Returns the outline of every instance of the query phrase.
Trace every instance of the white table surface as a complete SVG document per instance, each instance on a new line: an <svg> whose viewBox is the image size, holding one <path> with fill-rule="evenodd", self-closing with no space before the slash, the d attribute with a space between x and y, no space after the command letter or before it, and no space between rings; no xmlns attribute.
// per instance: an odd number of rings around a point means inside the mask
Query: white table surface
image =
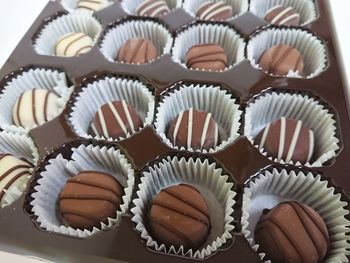
<svg viewBox="0 0 350 263"><path fill-rule="evenodd" d="M50 0L0 0L0 68L6 61L23 36L48 2ZM339 51L342 55L343 61L344 76L348 84L350 97L350 31L349 27L350 21L350 0L329 0L333 14L335 27L338 34L339 41ZM0 258L1 262L19 262L23 263L38 262L37 260L31 259L25 259L5 253L0 253Z"/></svg>

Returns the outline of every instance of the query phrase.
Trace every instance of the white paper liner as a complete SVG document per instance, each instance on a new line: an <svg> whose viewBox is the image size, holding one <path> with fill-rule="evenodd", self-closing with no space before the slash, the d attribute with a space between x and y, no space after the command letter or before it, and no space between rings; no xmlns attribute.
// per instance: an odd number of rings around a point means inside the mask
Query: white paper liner
<svg viewBox="0 0 350 263"><path fill-rule="evenodd" d="M67 78L65 73L54 70L36 68L38 69L31 69L22 73L6 84L0 97L0 125L2 129L19 133L28 133L30 129L36 127L34 126L30 128L17 127L13 122L13 109L17 100L21 95L23 93L29 90L35 89L43 89L54 92L60 97L57 101L59 106L57 112L54 112L48 116L48 121L58 116L63 110L72 92L74 87L68 87Z"/></svg>
<svg viewBox="0 0 350 263"><path fill-rule="evenodd" d="M78 5L80 0L61 0L61 4L67 11L72 12L80 12L93 13L93 11L92 10L84 9L78 9L77 11L77 7ZM112 1L105 0L107 1L103 2L99 10L95 11L96 12L97 12L109 6L114 2Z"/></svg>
<svg viewBox="0 0 350 263"><path fill-rule="evenodd" d="M259 17L263 19L268 11L272 8L278 5L281 5L285 7L292 7L300 16L300 25L302 26L308 24L312 22L317 19L317 14L315 5L314 1L310 0L251 0L250 7L250 11Z"/></svg>
<svg viewBox="0 0 350 263"><path fill-rule="evenodd" d="M73 153L70 160L64 159L60 153L55 159L50 160L48 165L45 167L45 171L41 173L42 178L38 179L38 185L34 187L35 191L32 195L33 199L31 203L33 211L41 228L51 232L83 238L88 237L102 230L107 230L118 224L122 214L126 212L131 199L134 183L134 171L125 156L118 149L90 145L86 146L82 145L77 148L72 149ZM91 230L74 229L70 227L63 225L59 215L57 203L60 194L68 179L76 175L82 171L100 171L110 174L116 178L124 188L124 193L120 207L116 212L115 218L108 218L108 223L105 225L102 221L100 229L95 227Z"/></svg>
<svg viewBox="0 0 350 263"><path fill-rule="evenodd" d="M226 51L228 67L227 66L226 70L231 68L238 63L245 59L245 43L244 39L239 36L235 31L227 26L218 24L199 24L190 27L185 30L176 36L175 40L174 45L172 52L174 61L187 68L186 63L186 55L189 49L195 45L212 43L220 45ZM211 70L198 69L194 70L210 71Z"/></svg>
<svg viewBox="0 0 350 263"><path fill-rule="evenodd" d="M136 38L144 38L149 40L153 43L156 48L158 52L158 58L166 54L170 53L172 44L173 44L173 39L170 32L162 25L153 21L147 20L145 21L137 20L135 21L128 21L117 25L113 28L108 31L104 37L102 41L100 49L101 53L105 56L108 61L114 62L119 50L128 40ZM123 62L117 62L120 63L125 63Z"/></svg>
<svg viewBox="0 0 350 263"><path fill-rule="evenodd" d="M236 17L248 11L249 5L249 1L247 0L220 0L221 1L228 5L232 7L233 12L233 16L232 18ZM183 4L183 9L194 17L196 17L196 14L200 6L206 2L219 2L219 0L189 0L185 0Z"/></svg>
<svg viewBox="0 0 350 263"><path fill-rule="evenodd" d="M288 173L286 170L279 171L273 168L272 172L268 171L263 172L253 181L248 184L244 190L243 200L242 217L241 221L242 225L242 232L254 250L258 251L258 246L254 241L254 230L264 208L271 209L280 203L293 200L298 201L307 205L314 209L323 219L328 229L330 240L330 245L328 253L324 262L327 263L336 263L348 262L346 255L349 255L350 243L350 237L349 233L350 221L344 217L349 213L344 207L348 204L341 200L341 194L335 194L335 187L327 187L328 182L322 180L319 174L315 176L311 173L296 172L292 171ZM261 252L260 256L263 260L265 254ZM271 262L268 259L263 262Z"/></svg>
<svg viewBox="0 0 350 263"><path fill-rule="evenodd" d="M216 147L208 150L204 149L201 152L208 153L206 152L212 153L221 150L236 139L239 135L240 119L242 113L237 102L226 90L221 90L218 86L195 85L182 85L179 89L169 93L159 104L156 115L155 126L157 132L168 146L178 150L180 148L176 146L167 138L167 131L172 121L183 111L187 110L191 107L195 109L207 112L212 114L212 117L219 126L219 134L220 142ZM181 147L180 150L185 150L194 151L191 147L189 148Z"/></svg>
<svg viewBox="0 0 350 263"><path fill-rule="evenodd" d="M270 28L259 33L250 39L247 45L247 57L255 68L262 70L258 62L263 53L270 48L279 44L285 44L297 49L302 54L304 61L304 74L302 75L297 72L289 71L286 77L300 77L311 78L315 77L325 70L327 63L327 53L326 48L322 42L315 36L307 32L300 29L280 29ZM266 73L273 76L273 74Z"/></svg>
<svg viewBox="0 0 350 263"><path fill-rule="evenodd" d="M133 15L137 15L136 13L138 6L145 0L122 0L121 3L122 8L129 14ZM182 6L182 0L165 0L170 10L173 10Z"/></svg>
<svg viewBox="0 0 350 263"><path fill-rule="evenodd" d="M232 215L235 202L234 198L236 194L232 189L233 184L227 181L229 177L223 173L222 169L216 167L215 163L209 164L208 160L202 161L199 159L191 159L187 160L184 158L179 159L176 157L168 157L160 163L150 168L150 170L144 173L141 179L137 193L137 197L133 202L136 206L130 210L133 214L132 221L136 223L136 230L140 232L148 247L157 251L172 254L198 259L203 259L211 254L232 238L231 232L234 228ZM177 248L173 246L167 248L164 244L159 244L148 232L146 227L147 223L148 210L153 199L161 190L172 185L180 184L183 183L195 186L201 193L208 205L210 213L211 231L205 244L198 250L190 250L186 251L183 247Z"/></svg>
<svg viewBox="0 0 350 263"><path fill-rule="evenodd" d="M129 104L133 106L143 122L143 127L140 127L140 129L152 123L154 114L155 105L155 101L154 97L145 84L140 81L113 77L106 77L106 78L99 80L87 85L79 94L72 108L72 111L69 117L69 121L75 133L81 137L88 138L93 138L100 140L121 140L131 136L133 134L129 134L125 137L122 137L118 139L106 138L98 136L93 136L89 131L91 123L98 109L105 104L117 100L125 100L127 104Z"/></svg>
<svg viewBox="0 0 350 263"><path fill-rule="evenodd" d="M66 34L74 32L77 33L83 33L89 36L93 39L93 45L95 45L99 37L102 30L102 27L98 20L88 13L84 12L77 12L71 13L61 16L48 23L42 30L39 34L34 43L34 47L37 53L43 55L55 56L55 48L56 44L60 37L64 36Z"/></svg>
<svg viewBox="0 0 350 263"><path fill-rule="evenodd" d="M253 102L249 104L246 109L244 133L250 141L254 144L254 139L263 128L269 123L284 117L302 121L304 126L312 130L314 134L314 141L315 146L313 156L310 162L303 164L299 162L294 163L290 160L289 164L304 165L314 167L320 167L327 161L334 158L339 148L339 140L336 136L336 122L333 114L315 99L306 95L297 94L272 92L262 95ZM277 162L284 163L284 161L270 156L270 159Z"/></svg>

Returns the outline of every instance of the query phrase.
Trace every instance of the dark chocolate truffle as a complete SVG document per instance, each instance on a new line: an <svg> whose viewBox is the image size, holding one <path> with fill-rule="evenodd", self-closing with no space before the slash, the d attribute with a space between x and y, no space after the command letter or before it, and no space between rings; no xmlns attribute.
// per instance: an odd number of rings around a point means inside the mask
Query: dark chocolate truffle
<svg viewBox="0 0 350 263"><path fill-rule="evenodd" d="M275 75L279 75L283 76L288 74L290 70L294 72L298 71L300 75L304 75L304 59L302 55L298 50L287 45L276 45L265 51L260 58L258 63L259 63L263 70L267 72Z"/></svg>
<svg viewBox="0 0 350 263"><path fill-rule="evenodd" d="M275 6L269 10L267 12L265 16L265 20L273 24L280 25L294 26L298 26L300 23L300 14L296 13L292 7L285 7L281 5L276 5L278 6Z"/></svg>
<svg viewBox="0 0 350 263"><path fill-rule="evenodd" d="M261 217L255 229L255 242L260 245L259 252L266 253L266 258L273 262L298 263L314 263L321 262L324 258L327 252L329 243L329 236L326 225L318 213L311 208L298 202L293 201L280 204L271 210L266 210Z"/></svg>
<svg viewBox="0 0 350 263"><path fill-rule="evenodd" d="M220 45L216 44L204 44L200 45L196 45L191 47L188 51L186 55L186 64L188 68L196 69L200 69L216 71L224 70L227 66L227 56L225 51Z"/></svg>
<svg viewBox="0 0 350 263"><path fill-rule="evenodd" d="M93 133L97 136L107 138L105 139L111 138L118 139L122 137L125 137L129 134L135 133L143 124L141 119L137 113L133 106L129 105L123 100L121 101L115 101L109 102L105 104L99 108L92 122L91 127Z"/></svg>
<svg viewBox="0 0 350 263"><path fill-rule="evenodd" d="M210 149L216 147L218 143L219 138L218 125L212 117L211 113L206 112L197 110L190 108L191 109L181 112L178 117L171 122L168 132L168 137L173 144L174 145L180 147L190 148L190 147L194 150Z"/></svg>
<svg viewBox="0 0 350 263"><path fill-rule="evenodd" d="M166 2L162 0L146 0L142 2L141 3L137 8L136 13L136 14L140 16L154 17L158 17L163 16L170 12L170 10Z"/></svg>
<svg viewBox="0 0 350 263"><path fill-rule="evenodd" d="M151 41L147 39L130 39L119 49L117 54L116 61L120 62L138 64L143 64L148 63L158 58L158 53L157 49Z"/></svg>
<svg viewBox="0 0 350 263"><path fill-rule="evenodd" d="M152 203L149 218L149 224L152 236L160 243L164 244L168 247L173 246L177 248L183 245L186 250L199 248L205 241L210 232L210 221L208 209L206 202L197 189L187 184L180 184L163 189L155 198Z"/></svg>
<svg viewBox="0 0 350 263"><path fill-rule="evenodd" d="M116 218L116 212L119 208L122 201L123 189L119 182L110 175L106 173L94 171L84 171L73 177L68 180L59 197L59 210L63 220L71 227L77 229L91 229L94 227L100 228L101 221L102 222L107 224L108 218Z"/></svg>
<svg viewBox="0 0 350 263"><path fill-rule="evenodd" d="M305 164L311 160L314 150L314 135L311 130L303 126L303 124L301 120L287 119L284 117L269 124L259 133L255 139L255 143L258 144L260 149L264 149L268 154L280 160L298 162Z"/></svg>
<svg viewBox="0 0 350 263"><path fill-rule="evenodd" d="M208 1L199 6L196 15L197 18L205 20L209 20L222 21L230 19L233 15L233 11L231 6L226 4L222 1L214 2Z"/></svg>

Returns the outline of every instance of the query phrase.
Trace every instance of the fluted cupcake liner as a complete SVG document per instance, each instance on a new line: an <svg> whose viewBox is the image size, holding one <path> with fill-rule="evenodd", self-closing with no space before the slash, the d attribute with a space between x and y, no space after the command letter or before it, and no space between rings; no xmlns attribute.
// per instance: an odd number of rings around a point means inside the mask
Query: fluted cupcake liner
<svg viewBox="0 0 350 263"><path fill-rule="evenodd" d="M80 0L61 0L61 4L67 11L72 12L80 12L93 13L93 11L91 10L85 9L77 10L78 5ZM111 1L105 0L101 5L98 11L99 11L109 6L114 2Z"/></svg>
<svg viewBox="0 0 350 263"><path fill-rule="evenodd" d="M227 56L227 62L228 66L225 70L232 68L233 66L242 61L245 57L244 53L245 45L244 39L236 32L231 28L227 26L218 24L198 24L189 27L177 35L175 39L174 44L172 51L174 61L187 68L186 63L186 55L189 49L195 45L204 44L217 44L221 46L225 51ZM204 69L194 69L199 70L205 71Z"/></svg>
<svg viewBox="0 0 350 263"><path fill-rule="evenodd" d="M320 74L326 69L327 63L327 53L326 48L322 41L312 34L306 31L292 28L287 29L270 28L260 32L250 39L247 45L247 57L255 68L262 70L261 66L259 64L259 60L265 51L276 45L283 44L287 45L296 49L301 53L304 61L304 74L290 70L286 77L307 78L313 78ZM270 75L277 76L267 72L265 73Z"/></svg>
<svg viewBox="0 0 350 263"><path fill-rule="evenodd" d="M217 146L208 150L204 149L201 151L205 153L210 152L210 153L219 151L232 142L239 136L240 118L242 113L236 100L225 90L221 90L220 87L215 86L197 85L191 84L193 85L181 85L179 89L172 91L162 99L157 110L155 125L156 131L167 145L176 149L194 151L191 147L189 148L179 147L173 144L169 139L167 135L170 124L180 113L191 108L213 114L212 117L218 125L220 141Z"/></svg>
<svg viewBox="0 0 350 263"><path fill-rule="evenodd" d="M57 101L58 108L57 112L53 112L48 115L48 121L58 116L63 110L73 90L73 87L68 87L67 79L65 73L55 70L35 68L21 73L6 84L0 97L0 127L5 130L21 133L28 133L31 128L35 128L37 126L29 127L19 127L14 124L13 117L13 112L16 102L23 93L29 90L36 89L44 89L55 93L59 97Z"/></svg>
<svg viewBox="0 0 350 263"><path fill-rule="evenodd" d="M137 195L133 202L135 206L131 211L133 215L132 220L136 225L136 230L141 233L141 237L145 240L147 246L155 251L178 255L195 259L202 259L207 257L218 249L232 237L231 233L234 229L232 213L235 202L234 198L236 194L232 189L233 183L228 182L229 176L225 175L221 168L217 168L215 163L210 164L208 160L203 161L191 158L187 160L184 158L168 157L151 168L143 174ZM209 208L211 227L211 232L204 245L199 250L185 250L183 246L179 247L167 247L153 239L147 228L147 218L151 202L159 192L163 189L173 185L181 184L182 183L191 185L199 190L206 201Z"/></svg>
<svg viewBox="0 0 350 263"><path fill-rule="evenodd" d="M290 164L311 166L312 167L319 167L329 160L335 157L337 152L340 148L339 144L339 140L336 136L336 123L334 115L317 100L306 95L287 93L272 92L264 94L248 105L246 111L244 133L251 142L258 147L260 147L253 141L260 131L269 123L284 117L302 121L304 126L313 131L314 135L314 152L310 162L303 164L297 162L289 161ZM286 162L282 159L277 159L276 157L268 156L271 160L282 163Z"/></svg>
<svg viewBox="0 0 350 263"><path fill-rule="evenodd" d="M129 14L133 15L137 15L137 9L140 4L146 0L122 0L121 3L122 8ZM165 0L165 1L171 11L182 6L182 0Z"/></svg>
<svg viewBox="0 0 350 263"><path fill-rule="evenodd" d="M45 167L45 171L41 173L41 177L38 181L38 185L34 187L35 192L32 195L33 200L31 203L33 212L41 228L51 232L82 238L88 237L100 231L107 230L118 224L122 214L126 212L131 199L134 183L134 170L129 162L119 149L95 146L91 145L86 146L82 145L77 148L72 149L73 153L69 161L60 154L54 159L50 160L48 165ZM57 203L60 194L68 179L83 171L96 171L105 172L112 175L124 188L124 194L122 198L122 202L116 213L114 218L108 218L107 224L101 222L100 228L95 227L91 230L85 229L77 229L64 225L59 217Z"/></svg>
<svg viewBox="0 0 350 263"><path fill-rule="evenodd" d="M38 35L34 42L34 47L37 53L43 55L55 56L55 49L57 41L63 36L69 33L83 33L88 36L93 40L93 45L95 45L102 31L102 27L98 20L88 13L84 12L75 12L60 16L55 19L51 21L46 25L44 27Z"/></svg>
<svg viewBox="0 0 350 263"><path fill-rule="evenodd" d="M151 20L131 20L133 21L128 21L118 24L114 27L108 30L103 39L100 48L101 52L110 62L125 63L116 61L116 57L120 48L130 39L141 38L150 40L154 45L158 52L158 59L165 54L170 53L173 40L171 33L162 25L158 23Z"/></svg>
<svg viewBox="0 0 350 263"><path fill-rule="evenodd" d="M247 0L220 0L224 3L232 7L233 14L232 18L236 17L248 11L249 5L249 1ZM217 2L219 1L207 0L185 0L183 4L183 9L194 17L196 17L196 14L200 6L206 2Z"/></svg>
<svg viewBox="0 0 350 263"><path fill-rule="evenodd" d="M349 212L346 208L347 203L341 200L341 195L335 193L335 188L328 185L327 181L322 180L321 175L314 175L310 173L299 172L273 169L272 171L265 171L258 175L256 179L248 184L244 190L243 199L243 213L241 221L242 225L242 231L254 250L258 251L259 245L254 242L254 230L263 210L272 208L280 203L287 201L297 201L307 205L314 209L323 219L327 227L330 239L330 243L329 250L325 258L322 262L329 263L339 262L337 263L348 262L347 257L350 247L350 237L349 233L350 223L345 217ZM260 257L264 260L265 254L260 252ZM268 259L263 262L271 262Z"/></svg>
<svg viewBox="0 0 350 263"><path fill-rule="evenodd" d="M315 5L314 1L308 0L251 0L250 7L250 11L259 17L263 19L268 11L272 8L278 5L282 5L284 7L292 7L300 16L300 25L302 26L308 24L312 22L317 18L317 14Z"/></svg>
<svg viewBox="0 0 350 263"><path fill-rule="evenodd" d="M101 136L96 136L91 133L90 129L92 121L99 108L105 104L117 100L125 100L126 103L134 107L139 116L143 122L143 126L136 130L135 133L144 127L151 124L153 120L155 105L155 99L151 92L143 82L136 80L126 79L114 77L106 77L106 78L98 80L84 87L76 97L69 116L69 121L75 133L81 137L86 138L94 138L100 140L122 140L133 135L129 133L124 137L114 139Z"/></svg>

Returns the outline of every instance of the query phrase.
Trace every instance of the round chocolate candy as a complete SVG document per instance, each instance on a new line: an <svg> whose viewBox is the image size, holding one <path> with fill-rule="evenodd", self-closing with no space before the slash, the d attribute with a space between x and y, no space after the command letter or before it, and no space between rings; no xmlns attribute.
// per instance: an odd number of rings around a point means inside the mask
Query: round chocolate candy
<svg viewBox="0 0 350 263"><path fill-rule="evenodd" d="M147 39L129 39L118 51L117 56L115 60L119 62L138 64L143 64L148 63L158 58L158 53L157 49L151 41Z"/></svg>
<svg viewBox="0 0 350 263"><path fill-rule="evenodd" d="M314 135L311 130L303 126L303 124L301 120L287 119L283 116L282 118L267 125L255 138L255 143L258 144L260 149L264 149L268 154L280 160L297 162L304 164L311 160L314 150Z"/></svg>
<svg viewBox="0 0 350 263"><path fill-rule="evenodd" d="M284 76L288 74L290 70L294 72L298 71L300 75L304 75L304 59L302 55L298 50L287 45L279 44L281 45L276 45L265 51L260 58L258 62L263 70L271 74Z"/></svg>
<svg viewBox="0 0 350 263"><path fill-rule="evenodd" d="M115 101L109 102L105 104L99 108L92 122L91 127L93 133L97 136L107 138L105 139L111 138L118 139L122 137L125 137L129 134L135 133L143 124L141 119L137 113L133 106L129 105L123 100L121 101Z"/></svg>
<svg viewBox="0 0 350 263"><path fill-rule="evenodd" d="M152 237L156 239L159 243L164 244L168 247L173 246L177 248L183 245L186 250L199 248L205 241L209 234L210 228L210 219L208 209L206 202L197 189L187 184L180 184L163 189L154 199L152 202L151 209L149 215L149 224Z"/></svg>
<svg viewBox="0 0 350 263"><path fill-rule="evenodd" d="M170 12L170 10L166 2L162 0L145 0L138 6L136 10L136 14L140 16L154 17L158 17L163 16Z"/></svg>
<svg viewBox="0 0 350 263"><path fill-rule="evenodd" d="M18 100L17 100L13 109L13 121L16 126L21 127L28 128L32 128L36 126L41 125L54 117L58 113L59 109L58 100L58 96L54 93L50 91L42 89L33 89L22 93Z"/></svg>
<svg viewBox="0 0 350 263"><path fill-rule="evenodd" d="M60 194L59 199L59 211L64 223L75 229L91 229L94 227L100 228L102 222L107 224L108 218L115 218L117 209L119 208L122 201L123 188L119 182L110 175L106 173L95 171L84 171L69 179Z"/></svg>
<svg viewBox="0 0 350 263"><path fill-rule="evenodd" d="M285 7L281 5L278 5L273 7L269 10L267 12L264 19L269 22L276 25L299 26L300 22L300 15L294 11L293 7Z"/></svg>
<svg viewBox="0 0 350 263"><path fill-rule="evenodd" d="M211 113L209 113L191 108L188 110L184 111L179 114L177 118L172 121L168 130L168 137L173 144L174 145L180 147L191 148L194 150L210 149L216 147L218 143L219 137L218 125L212 117Z"/></svg>
<svg viewBox="0 0 350 263"><path fill-rule="evenodd" d="M107 0L79 0L78 4L77 5L77 9L80 10L97 11L103 8L108 2Z"/></svg>
<svg viewBox="0 0 350 263"><path fill-rule="evenodd" d="M196 16L198 18L204 20L224 21L230 19L233 15L233 11L231 6L226 4L222 1L215 2L207 1L200 5L197 11Z"/></svg>
<svg viewBox="0 0 350 263"><path fill-rule="evenodd" d="M82 33L78 33L72 32L66 34L59 38L54 49L55 49L55 55L57 56L68 57L78 56L84 53L86 53L90 51L93 45L93 41L91 37Z"/></svg>
<svg viewBox="0 0 350 263"><path fill-rule="evenodd" d="M202 44L200 45L195 45L189 49L186 55L186 64L188 68L196 69L200 69L216 71L224 70L227 66L227 56L225 51L220 45L216 44Z"/></svg>
<svg viewBox="0 0 350 263"><path fill-rule="evenodd" d="M301 263L313 263L322 262L327 252L329 243L329 236L326 225L320 215L310 207L295 201L282 203L270 210L264 210L263 214L260 219L255 229L255 241L259 246L259 252L266 253L266 261L268 258L272 262Z"/></svg>

